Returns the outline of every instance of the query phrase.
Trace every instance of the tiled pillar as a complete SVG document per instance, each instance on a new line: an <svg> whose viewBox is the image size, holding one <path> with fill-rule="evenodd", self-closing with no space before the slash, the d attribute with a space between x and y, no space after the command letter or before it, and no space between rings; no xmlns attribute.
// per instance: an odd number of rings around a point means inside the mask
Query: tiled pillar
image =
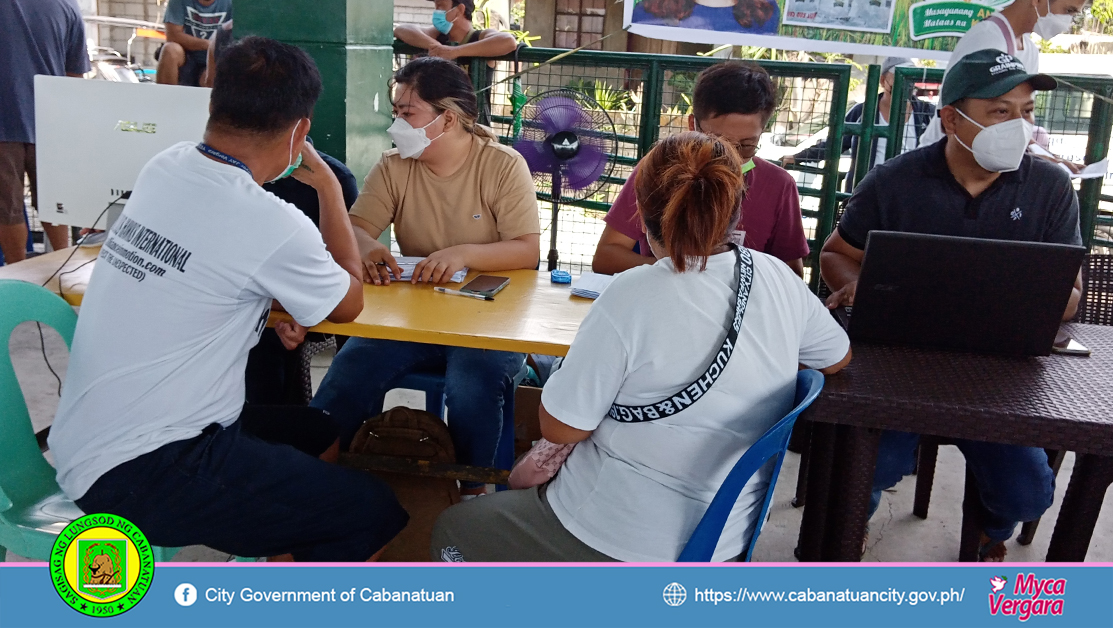
<svg viewBox="0 0 1113 628"><path fill-rule="evenodd" d="M347 164L360 183L391 143L385 131L392 121L387 85L392 72L393 54L393 3L388 0L235 0L235 36L260 35L300 46L314 58L322 75L324 91L316 107L311 133L315 145Z"/></svg>

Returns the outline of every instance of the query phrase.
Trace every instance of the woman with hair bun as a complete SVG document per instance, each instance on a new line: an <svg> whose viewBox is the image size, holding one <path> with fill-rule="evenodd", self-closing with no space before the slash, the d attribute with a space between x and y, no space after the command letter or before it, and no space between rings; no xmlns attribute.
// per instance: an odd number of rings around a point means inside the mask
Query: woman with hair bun
<svg viewBox="0 0 1113 628"><path fill-rule="evenodd" d="M507 491L454 506L443 513L435 526L431 551L435 561L611 561L658 562L675 560L731 468L743 453L793 406L797 370L801 365L834 374L850 361L849 341L822 303L787 265L776 258L730 244L743 193L742 160L730 144L700 133L691 132L663 139L642 161L636 179L637 205L657 262L622 272L594 304L580 328L561 369L552 374L543 392L540 414L543 437L556 444L577 444L551 483L539 487ZM767 471L753 478L736 503L714 555L716 562L740 557L753 532L769 477ZM671 412L650 410L681 396L699 381L711 381L694 400ZM731 333L738 303L741 320L729 359L716 359Z"/></svg>

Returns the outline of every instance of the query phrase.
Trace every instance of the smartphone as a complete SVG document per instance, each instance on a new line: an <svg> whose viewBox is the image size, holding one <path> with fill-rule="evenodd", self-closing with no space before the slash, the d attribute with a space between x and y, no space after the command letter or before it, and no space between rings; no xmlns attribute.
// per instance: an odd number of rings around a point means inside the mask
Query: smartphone
<svg viewBox="0 0 1113 628"><path fill-rule="evenodd" d="M1087 356L1091 355L1091 351L1086 347L1072 338L1061 330L1057 335L1052 348L1052 352L1067 355L1074 355Z"/></svg>
<svg viewBox="0 0 1113 628"><path fill-rule="evenodd" d="M462 292L483 295L483 296L492 297L499 292L509 284L510 278L506 277L487 275L479 275L459 290Z"/></svg>

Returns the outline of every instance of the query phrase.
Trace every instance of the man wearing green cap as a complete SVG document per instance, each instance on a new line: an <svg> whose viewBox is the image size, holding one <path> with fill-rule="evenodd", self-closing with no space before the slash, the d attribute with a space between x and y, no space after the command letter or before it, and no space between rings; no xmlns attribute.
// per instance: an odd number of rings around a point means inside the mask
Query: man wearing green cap
<svg viewBox="0 0 1113 628"><path fill-rule="evenodd" d="M1030 122L1035 90L1054 90L1057 82L1047 75L1027 73L1018 59L999 50L982 50L966 56L952 67L942 86L940 116L946 139L895 158L872 170L854 192L836 230L824 244L821 254L821 274L833 292L827 302L830 308L852 305L868 232L875 229L929 234L1081 245L1078 200L1068 175L1059 167L1025 153L1034 128ZM1052 503L1054 477L1043 449L964 440L954 442L962 450L989 513L983 530L981 560L1000 561L1017 522L1037 519ZM919 435L887 431L881 436L870 511L876 510L882 492L913 471ZM1063 318L1074 317L1082 286L1079 274Z"/></svg>

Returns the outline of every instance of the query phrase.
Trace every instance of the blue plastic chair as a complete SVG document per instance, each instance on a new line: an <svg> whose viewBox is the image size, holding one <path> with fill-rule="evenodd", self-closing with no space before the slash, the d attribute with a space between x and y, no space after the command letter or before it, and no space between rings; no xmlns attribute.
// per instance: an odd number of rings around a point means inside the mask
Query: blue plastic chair
<svg viewBox="0 0 1113 628"><path fill-rule="evenodd" d="M0 353L0 562L6 560L8 550L25 557L37 560L48 560L55 538L70 522L85 514L63 494L56 481L54 468L46 462L39 448L24 397L20 388L7 347L11 334L16 326L29 320L54 328L70 347L78 315L61 297L37 285L16 280L0 280L0 339L3 343ZM153 547L155 561L168 561L178 549Z"/></svg>
<svg viewBox="0 0 1113 628"><path fill-rule="evenodd" d="M794 409L765 433L761 438L749 447L732 469L716 494L676 562L710 562L729 516L742 490L751 477L760 470L770 458L777 457L756 526L745 553L744 561L750 562L759 535L767 516L774 489L796 418L817 398L823 387L824 377L818 370L801 370L797 377Z"/></svg>
<svg viewBox="0 0 1113 628"><path fill-rule="evenodd" d="M515 460L515 426L514 422L515 410L514 400L517 387L525 376L526 368L524 364L519 373L508 385L504 392L504 397L502 429L496 454L495 467L499 469L510 470ZM444 420L446 406L445 379L444 373L421 371L405 375L395 387L423 391L426 396L426 410ZM497 484L496 491L507 490L507 486Z"/></svg>

